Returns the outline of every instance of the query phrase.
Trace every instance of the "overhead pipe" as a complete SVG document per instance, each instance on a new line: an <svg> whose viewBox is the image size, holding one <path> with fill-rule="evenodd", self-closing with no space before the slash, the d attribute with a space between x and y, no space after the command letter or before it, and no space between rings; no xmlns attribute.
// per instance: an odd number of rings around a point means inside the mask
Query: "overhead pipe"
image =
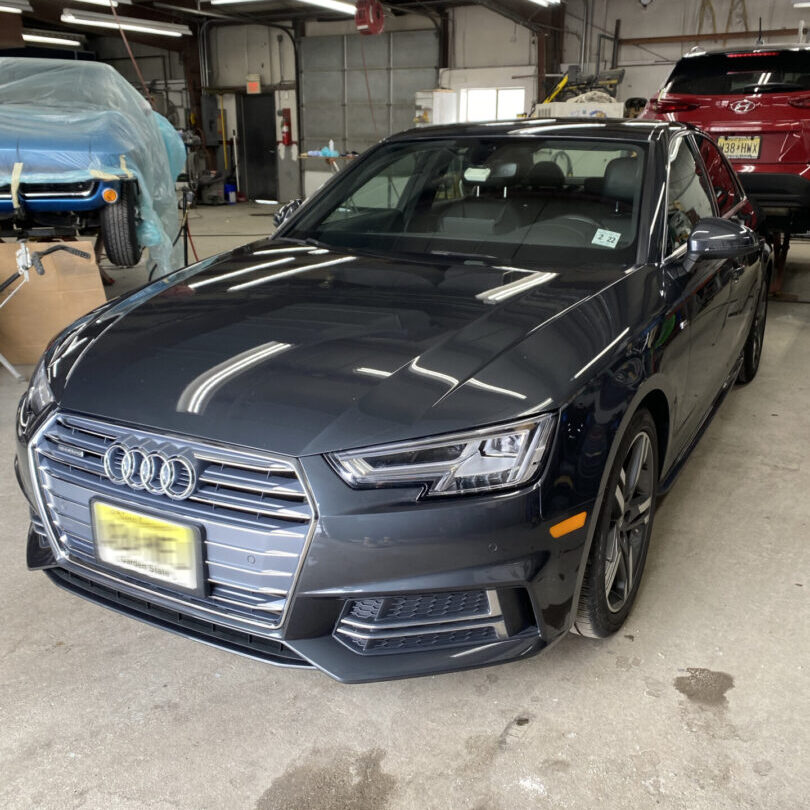
<svg viewBox="0 0 810 810"><path fill-rule="evenodd" d="M588 40L589 20L590 7L589 0L583 0L583 19L582 34L580 40L580 59L579 61L580 71L584 73L585 69L586 52Z"/></svg>

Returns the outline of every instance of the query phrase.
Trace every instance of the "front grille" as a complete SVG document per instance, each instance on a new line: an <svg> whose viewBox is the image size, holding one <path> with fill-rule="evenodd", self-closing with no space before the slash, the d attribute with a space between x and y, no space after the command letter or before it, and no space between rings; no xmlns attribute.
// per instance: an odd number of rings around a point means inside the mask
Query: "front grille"
<svg viewBox="0 0 810 810"><path fill-rule="evenodd" d="M60 413L51 418L39 433L34 449L38 480L48 515L63 551L76 563L97 566L91 523L91 498L102 498L110 502L165 514L167 518L193 523L202 530L207 590L204 598L183 595L183 600L207 605L225 613L250 618L271 629L280 623L313 522L313 509L292 461L217 447L192 440L171 439L145 431L120 427L77 415ZM173 500L167 496L116 484L105 475L103 458L107 448L119 441L168 445L173 453L191 454L199 470L197 487L186 500ZM119 578L137 580L136 576L115 572ZM172 591L150 583L150 589Z"/></svg>
<svg viewBox="0 0 810 810"><path fill-rule="evenodd" d="M404 652L470 645L498 641L507 637L506 625L497 592L490 590L471 590L462 592L430 593L366 598L348 601L334 630L334 637L356 652L366 654Z"/></svg>
<svg viewBox="0 0 810 810"><path fill-rule="evenodd" d="M92 196L96 188L96 181L89 180L66 183L55 182L51 183L21 183L19 187L20 197L33 199L42 198L84 198ZM11 187L7 184L0 186L0 198L11 199Z"/></svg>

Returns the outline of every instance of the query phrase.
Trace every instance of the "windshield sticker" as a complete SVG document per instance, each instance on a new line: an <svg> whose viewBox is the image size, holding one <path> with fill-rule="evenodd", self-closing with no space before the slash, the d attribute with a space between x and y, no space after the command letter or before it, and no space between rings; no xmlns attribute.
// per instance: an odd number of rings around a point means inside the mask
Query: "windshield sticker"
<svg viewBox="0 0 810 810"><path fill-rule="evenodd" d="M491 172L490 167L468 167L464 173L464 179L469 182L485 182L488 178Z"/></svg>
<svg viewBox="0 0 810 810"><path fill-rule="evenodd" d="M592 244L606 247L615 248L621 236L621 233L599 228L596 232L592 240Z"/></svg>

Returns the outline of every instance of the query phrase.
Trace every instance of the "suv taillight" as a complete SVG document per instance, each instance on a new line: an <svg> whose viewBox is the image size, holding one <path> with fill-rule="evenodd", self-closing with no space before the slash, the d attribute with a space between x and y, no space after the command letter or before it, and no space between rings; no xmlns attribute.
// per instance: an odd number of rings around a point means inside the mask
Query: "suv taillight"
<svg viewBox="0 0 810 810"><path fill-rule="evenodd" d="M789 104L794 107L801 108L810 108L810 96L805 96L794 98L789 100Z"/></svg>
<svg viewBox="0 0 810 810"><path fill-rule="evenodd" d="M653 112L660 113L666 113L685 112L699 108L699 104L680 100L650 99L650 107Z"/></svg>

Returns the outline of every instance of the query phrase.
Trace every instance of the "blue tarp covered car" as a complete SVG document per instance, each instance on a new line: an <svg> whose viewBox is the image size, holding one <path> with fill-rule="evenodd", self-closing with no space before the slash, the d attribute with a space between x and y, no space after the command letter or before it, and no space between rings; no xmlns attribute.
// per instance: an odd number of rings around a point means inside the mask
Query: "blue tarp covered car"
<svg viewBox="0 0 810 810"><path fill-rule="evenodd" d="M137 264L145 248L163 273L181 265L180 251L173 245L179 226L174 180L184 167L185 149L181 139L168 121L152 109L143 97L110 65L80 61L0 57L0 235L14 237L86 234L100 232L108 258L119 267Z"/></svg>

